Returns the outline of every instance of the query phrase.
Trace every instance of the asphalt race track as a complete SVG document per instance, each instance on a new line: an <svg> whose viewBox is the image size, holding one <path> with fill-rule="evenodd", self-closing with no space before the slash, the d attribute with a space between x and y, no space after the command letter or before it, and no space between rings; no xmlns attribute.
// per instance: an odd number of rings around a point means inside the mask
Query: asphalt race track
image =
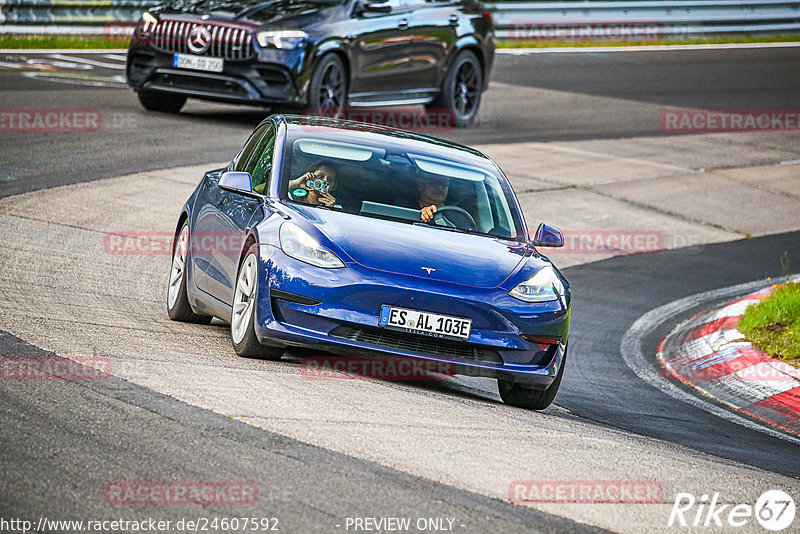
<svg viewBox="0 0 800 534"><path fill-rule="evenodd" d="M97 381L0 381L0 517L25 519L200 518L247 516L276 518L281 532L354 532L346 518L452 518L455 532L579 532L596 530L674 532L666 524L677 493L720 494L723 503L752 503L766 489L780 489L800 499L800 440L722 418L674 398L639 378L624 360L621 347L631 324L650 310L694 294L782 275L781 256L800 266L800 231L765 232L754 238L741 231L722 241L646 254L624 255L564 268L574 296L569 356L565 378L554 405L540 414L502 405L493 381L466 378L406 384L366 380L314 382L299 378L296 353L277 363L237 359L223 324L200 327L169 322L163 307L168 256L102 257L102 235L153 215L145 227L170 231L170 220L196 181L191 172L159 173L159 169L219 162L231 158L267 111L191 102L178 117L145 113L121 81L121 54L68 55L0 53L0 111L40 108L101 110L103 128L88 132L0 132L0 344L1 356L102 355L114 361L114 377ZM649 138L669 152L681 148L659 125L659 112L667 108L800 110L800 46L764 49L499 55L477 128L437 134L465 144L498 147L529 142L615 145L641 147ZM102 491L112 481L188 481L253 481L259 488L255 505L111 506ZM664 489L658 504L510 504L507 489L513 480L657 480ZM719 159L718 168L783 162L800 150L797 132L751 134ZM654 370L656 344L681 320L716 303L710 300L656 326L643 339L642 350ZM788 195L800 197L800 174ZM755 520L738 532L760 531ZM141 187L141 196L125 196L134 187Z"/></svg>

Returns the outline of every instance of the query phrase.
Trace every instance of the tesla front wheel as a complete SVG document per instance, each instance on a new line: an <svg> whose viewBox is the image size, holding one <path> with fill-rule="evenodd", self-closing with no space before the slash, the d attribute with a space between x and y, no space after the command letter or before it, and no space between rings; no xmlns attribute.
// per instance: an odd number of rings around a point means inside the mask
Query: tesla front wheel
<svg viewBox="0 0 800 534"><path fill-rule="evenodd" d="M501 398L505 404L522 408L533 410L542 410L548 407L553 401L559 388L563 374L566 361L566 357L562 362L561 367L556 378L550 386L544 390L531 389L518 384L503 380L498 380L498 387Z"/></svg>
<svg viewBox="0 0 800 534"><path fill-rule="evenodd" d="M254 244L250 248L240 266L236 281L231 321L231 333L234 350L239 356L275 360L280 359L284 349L261 344L257 338L254 328L257 302L258 266L258 245Z"/></svg>
<svg viewBox="0 0 800 534"><path fill-rule="evenodd" d="M174 244L171 268L168 282L167 295L168 314L171 319L177 321L205 324L211 323L212 317L195 313L188 302L186 267L190 258L189 243L189 232L188 223L184 223Z"/></svg>

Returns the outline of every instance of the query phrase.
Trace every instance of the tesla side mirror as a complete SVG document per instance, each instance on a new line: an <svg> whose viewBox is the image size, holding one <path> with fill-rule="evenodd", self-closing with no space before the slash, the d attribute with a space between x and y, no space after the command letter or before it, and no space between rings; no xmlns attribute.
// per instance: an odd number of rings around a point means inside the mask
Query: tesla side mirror
<svg viewBox="0 0 800 534"><path fill-rule="evenodd" d="M537 229L535 234L531 242L534 246L541 247L564 247L564 238L561 230L554 226L543 223L542 222Z"/></svg>
<svg viewBox="0 0 800 534"><path fill-rule="evenodd" d="M391 12L391 4L387 1L380 1L362 0L360 3L362 12L385 13Z"/></svg>
<svg viewBox="0 0 800 534"><path fill-rule="evenodd" d="M255 195L251 183L251 173L234 171L229 171L223 173L218 182L218 186L222 189L247 195Z"/></svg>

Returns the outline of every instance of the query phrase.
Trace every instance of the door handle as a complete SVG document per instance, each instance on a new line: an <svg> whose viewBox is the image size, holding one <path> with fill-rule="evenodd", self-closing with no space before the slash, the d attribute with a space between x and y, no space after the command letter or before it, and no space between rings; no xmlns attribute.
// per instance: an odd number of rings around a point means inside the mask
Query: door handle
<svg viewBox="0 0 800 534"><path fill-rule="evenodd" d="M454 15L456 14L452 15L448 18L450 26L451 25L455 25L457 24L459 19L458 15Z"/></svg>
<svg viewBox="0 0 800 534"><path fill-rule="evenodd" d="M409 24L407 19L402 19L398 21L397 26L402 29L403 29L407 28Z"/></svg>

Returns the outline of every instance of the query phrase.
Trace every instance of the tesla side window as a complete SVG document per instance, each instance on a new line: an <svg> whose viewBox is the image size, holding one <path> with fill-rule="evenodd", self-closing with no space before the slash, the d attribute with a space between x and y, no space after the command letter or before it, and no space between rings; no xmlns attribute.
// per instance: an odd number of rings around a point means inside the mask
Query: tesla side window
<svg viewBox="0 0 800 534"><path fill-rule="evenodd" d="M250 137L235 160L234 171L245 171L245 166L253 153L253 152L267 129L271 127L271 123L267 122L257 128Z"/></svg>
<svg viewBox="0 0 800 534"><path fill-rule="evenodd" d="M268 182L272 166L273 155L275 140L275 131L271 124L257 144L250 157L244 167L244 171L250 173L253 190L259 193L264 194L267 189Z"/></svg>

